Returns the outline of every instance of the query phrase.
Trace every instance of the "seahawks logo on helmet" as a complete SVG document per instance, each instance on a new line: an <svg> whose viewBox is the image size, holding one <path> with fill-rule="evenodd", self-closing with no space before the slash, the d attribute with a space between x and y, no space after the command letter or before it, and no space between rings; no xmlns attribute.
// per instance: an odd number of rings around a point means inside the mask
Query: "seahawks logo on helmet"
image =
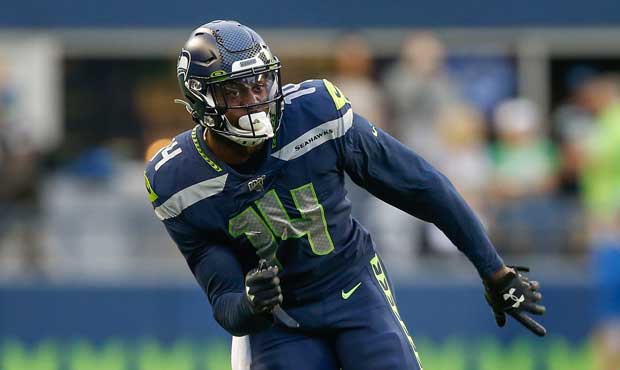
<svg viewBox="0 0 620 370"><path fill-rule="evenodd" d="M191 55L188 50L182 49L181 53L178 59L177 66L177 76L183 79L184 81L188 70L191 59Z"/></svg>

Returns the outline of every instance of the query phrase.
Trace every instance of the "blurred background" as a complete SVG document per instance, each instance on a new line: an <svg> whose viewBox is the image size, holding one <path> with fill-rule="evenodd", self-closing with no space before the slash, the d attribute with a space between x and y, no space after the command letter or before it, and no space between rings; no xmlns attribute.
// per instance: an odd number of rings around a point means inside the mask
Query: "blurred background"
<svg viewBox="0 0 620 370"><path fill-rule="evenodd" d="M349 195L354 203L354 214L370 230L394 279L401 313L418 346L426 370L491 370L620 369L620 78L620 4L616 0L482 1L467 5L452 0L393 2L352 1L282 4L276 1L220 3L187 0L174 6L166 1L116 1L0 1L0 323L0 370L142 369L229 370L229 336L214 323L207 300L150 207L143 183L144 161L177 134L194 126L183 107L171 102L180 96L175 77L177 54L193 28L214 19L235 19L256 29L282 61L285 83L314 78L329 78L349 97L355 110L420 153L449 177L479 215L506 263L530 266L543 287L548 337L540 340L511 321L504 330L496 328L475 270L437 229L384 204L351 184Z"/></svg>

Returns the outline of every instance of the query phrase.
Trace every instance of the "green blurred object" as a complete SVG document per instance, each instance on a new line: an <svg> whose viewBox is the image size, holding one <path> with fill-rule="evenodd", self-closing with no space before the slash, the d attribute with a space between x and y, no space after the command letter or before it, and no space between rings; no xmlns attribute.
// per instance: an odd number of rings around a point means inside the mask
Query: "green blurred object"
<svg viewBox="0 0 620 370"><path fill-rule="evenodd" d="M149 340L138 347L137 354L137 370L166 370L170 369L183 370L192 370L196 368L195 363L195 356L191 346L188 342L182 341L176 342L170 349L166 349L154 340Z"/></svg>
<svg viewBox="0 0 620 370"><path fill-rule="evenodd" d="M71 354L68 363L68 370L124 370L129 368L128 356L121 342L112 340L107 342L101 350L97 350L87 341L83 340L74 344L71 349Z"/></svg>
<svg viewBox="0 0 620 370"><path fill-rule="evenodd" d="M154 339L147 339L140 341L126 341L112 338L98 345L85 340L67 342L63 341L46 341L30 346L15 340L7 340L0 342L0 370L187 370L230 370L230 343L223 341L201 341L179 340L169 344L164 344ZM590 370L594 368L594 358L590 339L575 345L560 337L550 337L543 340L529 337L519 337L505 345L493 338L477 338L453 337L440 343L424 338L416 338L424 369L439 370Z"/></svg>
<svg viewBox="0 0 620 370"><path fill-rule="evenodd" d="M455 338L451 338L442 345L440 344L434 344L427 340L416 341L422 364L426 368L434 370L463 370L467 369L467 352L462 339Z"/></svg>
<svg viewBox="0 0 620 370"><path fill-rule="evenodd" d="M476 368L480 370L495 370L499 369L506 370L536 370L536 359L533 353L532 346L532 341L524 339L519 339L515 341L510 345L504 348L496 340L488 339L481 343L478 349L479 355L476 362Z"/></svg>
<svg viewBox="0 0 620 370"><path fill-rule="evenodd" d="M550 344L547 353L546 361L548 370L587 370L594 369L594 356L591 343L586 341L586 342L579 346L573 346L564 340L562 339L557 339Z"/></svg>
<svg viewBox="0 0 620 370"><path fill-rule="evenodd" d="M593 213L604 220L612 217L620 211L620 103L612 103L603 110L597 118L596 127L587 144L587 159L582 176L582 183L586 204Z"/></svg>
<svg viewBox="0 0 620 370"><path fill-rule="evenodd" d="M43 342L31 349L27 349L20 343L16 341L7 341L2 344L0 361L0 369L5 370L57 370L61 369L60 362L60 352L58 344L50 341Z"/></svg>

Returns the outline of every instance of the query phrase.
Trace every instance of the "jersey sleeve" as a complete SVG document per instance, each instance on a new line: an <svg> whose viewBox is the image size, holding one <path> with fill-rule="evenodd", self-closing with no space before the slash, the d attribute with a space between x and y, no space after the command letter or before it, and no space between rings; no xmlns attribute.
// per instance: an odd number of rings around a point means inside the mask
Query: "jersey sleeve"
<svg viewBox="0 0 620 370"><path fill-rule="evenodd" d="M207 296L212 308L215 320L232 335L241 336L253 333L264 329L273 323L268 316L253 314L245 296L244 274L238 261L228 246L211 241L206 237L195 237L195 231L180 218L164 221L167 231L184 255L193 274Z"/></svg>
<svg viewBox="0 0 620 370"><path fill-rule="evenodd" d="M473 263L482 278L489 277L504 264L489 239L481 223L447 178L420 156L391 136L375 126L359 115L354 114L341 144L342 165L353 181L384 201L418 218L436 225L468 258Z"/></svg>
<svg viewBox="0 0 620 370"><path fill-rule="evenodd" d="M253 313L245 297L244 286L244 274L238 260L225 240L219 239L206 231L197 229L185 218L183 213L167 212L157 211L165 204L165 200L170 198L174 187L165 181L177 172L171 171L169 177L164 170L156 171L152 163L147 166L145 173L145 182L147 193L155 212L164 225L166 230L184 257L191 271L206 295L211 306L215 320L232 335L240 336L261 330L272 323L266 318Z"/></svg>

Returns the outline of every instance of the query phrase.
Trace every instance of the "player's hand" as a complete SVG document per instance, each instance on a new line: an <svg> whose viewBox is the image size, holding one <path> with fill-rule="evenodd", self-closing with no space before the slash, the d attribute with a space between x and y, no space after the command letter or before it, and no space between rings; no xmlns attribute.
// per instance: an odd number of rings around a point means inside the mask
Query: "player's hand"
<svg viewBox="0 0 620 370"><path fill-rule="evenodd" d="M254 269L247 273L245 279L245 286L246 296L254 313L266 313L271 312L274 307L283 302L283 298L280 286L280 280L278 277L278 270L277 266L271 266L265 269Z"/></svg>
<svg viewBox="0 0 620 370"><path fill-rule="evenodd" d="M529 272L529 268L513 266L511 270L503 276L495 280L491 279L484 280L485 292L485 297L487 301L492 308L498 326L503 327L506 321L506 314L508 314L538 336L542 336L546 335L546 329L527 314L544 315L546 308L538 303L543 299L539 290L541 285L536 281L531 281L519 272Z"/></svg>

